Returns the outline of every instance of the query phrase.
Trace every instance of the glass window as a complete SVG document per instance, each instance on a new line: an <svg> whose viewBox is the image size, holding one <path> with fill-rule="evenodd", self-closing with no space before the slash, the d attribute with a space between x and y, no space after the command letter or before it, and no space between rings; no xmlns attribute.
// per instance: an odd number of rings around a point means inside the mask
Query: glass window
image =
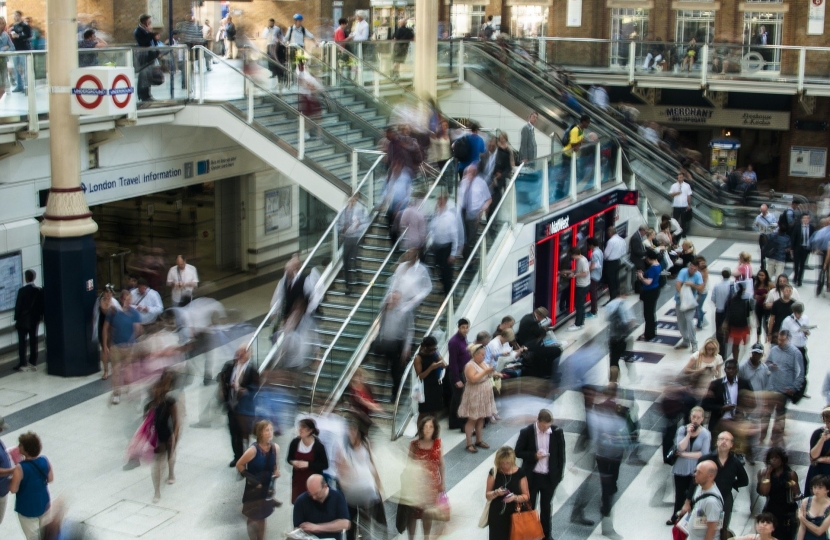
<svg viewBox="0 0 830 540"><path fill-rule="evenodd" d="M677 42L686 43L694 37L698 45L711 44L714 37L715 11L711 10L678 10L677 15L676 38Z"/></svg>
<svg viewBox="0 0 830 540"><path fill-rule="evenodd" d="M757 66L758 55L764 60L761 69L768 71L780 71L781 65L781 49L766 49L765 45L781 45L784 17L784 13L774 13L760 11L756 12L744 12L743 31L743 41L744 45L756 46L750 48L747 66Z"/></svg>
<svg viewBox="0 0 830 540"><path fill-rule="evenodd" d="M474 37L478 35L479 30L484 23L485 19L485 5L453 4L451 13L453 30L452 38Z"/></svg>
<svg viewBox="0 0 830 540"><path fill-rule="evenodd" d="M629 48L628 44L618 42L629 40L644 40L648 34L648 27L649 9L616 8L611 9L611 35L614 42L611 46L610 62L612 66L624 67L628 64Z"/></svg>
<svg viewBox="0 0 830 540"><path fill-rule="evenodd" d="M540 37L547 36L547 20L548 6L534 5L524 5L511 7L511 36L522 38Z"/></svg>

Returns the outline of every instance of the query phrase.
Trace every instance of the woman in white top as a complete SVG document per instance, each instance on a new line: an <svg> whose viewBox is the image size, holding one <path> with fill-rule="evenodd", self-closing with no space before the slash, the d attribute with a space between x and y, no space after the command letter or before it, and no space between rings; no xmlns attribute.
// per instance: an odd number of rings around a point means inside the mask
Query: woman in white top
<svg viewBox="0 0 830 540"><path fill-rule="evenodd" d="M722 357L719 353L719 346L716 338L709 338L704 343L701 350L692 354L687 364L683 369L683 373L687 375L692 379L691 383L694 393L698 394L699 400L703 398L709 386L712 381L723 377L722 368L724 362Z"/></svg>
<svg viewBox="0 0 830 540"><path fill-rule="evenodd" d="M774 302L778 300L782 297L784 287L790 284L787 275L783 274L776 277L776 285L767 295L764 305L766 309L771 309ZM791 298L795 301L800 301L797 290L791 286L792 290Z"/></svg>
<svg viewBox="0 0 830 540"><path fill-rule="evenodd" d="M386 519L383 504L382 486L366 434L359 426L356 420L352 419L348 424L348 432L343 442L343 446L335 461L338 478L338 484L346 500L352 525L347 534L347 540L353 540L358 527L358 516L360 513L360 526L370 531L376 524L382 532L386 530ZM373 533L369 537L376 537Z"/></svg>

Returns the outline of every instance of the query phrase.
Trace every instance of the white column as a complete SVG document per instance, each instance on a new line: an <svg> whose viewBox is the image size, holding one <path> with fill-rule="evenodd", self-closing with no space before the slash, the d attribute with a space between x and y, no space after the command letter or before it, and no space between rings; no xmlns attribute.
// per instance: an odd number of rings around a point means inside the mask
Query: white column
<svg viewBox="0 0 830 540"><path fill-rule="evenodd" d="M437 97L437 52L438 0L416 0L416 21L418 21L417 34L415 41L415 54L414 87L415 92L420 98Z"/></svg>

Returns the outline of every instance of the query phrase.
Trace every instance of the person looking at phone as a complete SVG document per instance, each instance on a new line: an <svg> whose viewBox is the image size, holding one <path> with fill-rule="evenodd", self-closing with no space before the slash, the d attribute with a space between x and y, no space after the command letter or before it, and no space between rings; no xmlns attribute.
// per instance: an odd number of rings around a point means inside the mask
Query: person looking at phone
<svg viewBox="0 0 830 540"><path fill-rule="evenodd" d="M807 472L804 493L809 493L808 489L811 483L812 479L819 475L830 476L830 407L827 407L822 410L821 416L824 425L813 432L810 439L810 466Z"/></svg>
<svg viewBox="0 0 830 540"><path fill-rule="evenodd" d="M774 421L771 439L772 445L781 446L783 441L787 403L797 396L798 391L803 391L805 382L803 358L799 350L791 344L791 335L789 331L783 329L778 332L777 339L778 343L770 349L767 364L771 373L767 398L767 407L762 420L762 427L767 426L770 418L774 416Z"/></svg>
<svg viewBox="0 0 830 540"><path fill-rule="evenodd" d="M703 427L704 411L703 407L695 406L690 413L690 423L679 428L675 437L675 443L677 458L672 468L672 473L674 477L675 493L674 512L665 524L672 525L677 522L679 512L682 508L686 500L687 493L693 481L695 468L698 460L710 449L711 441L711 434L707 428Z"/></svg>
<svg viewBox="0 0 830 540"><path fill-rule="evenodd" d="M490 471L487 479L485 497L489 501L491 501L488 514L489 534L489 540L503 540L511 537L512 516L516 505L528 502L530 498L529 494L528 481L523 470L516 465L516 455L512 447L502 446L496 453L494 466Z"/></svg>
<svg viewBox="0 0 830 540"><path fill-rule="evenodd" d="M792 306L792 314L787 317L782 321L781 328L789 331L792 337L791 342L793 346L797 348L802 355L804 368L804 375L806 376L808 369L807 340L810 335L811 326L808 318L804 313L804 304L800 302L795 302Z"/></svg>

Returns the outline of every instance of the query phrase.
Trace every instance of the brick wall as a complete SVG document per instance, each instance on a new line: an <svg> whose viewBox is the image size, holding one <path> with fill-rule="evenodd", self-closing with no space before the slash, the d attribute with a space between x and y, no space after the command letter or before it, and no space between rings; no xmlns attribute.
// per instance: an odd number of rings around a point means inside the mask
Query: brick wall
<svg viewBox="0 0 830 540"><path fill-rule="evenodd" d="M825 148L830 148L830 132L820 132L795 130L795 120L826 121L830 115L830 98L817 98L814 113L808 115L798 101L798 97L794 96L792 102L791 126L789 130L781 133L780 156L781 154L780 166L777 183L774 188L781 191L801 193L810 196L816 196L818 185L828 180L817 178L803 178L789 176L789 164L790 150L792 146L801 146Z"/></svg>
<svg viewBox="0 0 830 540"><path fill-rule="evenodd" d="M46 31L46 0L7 0L6 4L7 22L10 27L13 23L13 12L19 10L23 12L24 16L28 16L32 17L33 25L45 33Z"/></svg>

